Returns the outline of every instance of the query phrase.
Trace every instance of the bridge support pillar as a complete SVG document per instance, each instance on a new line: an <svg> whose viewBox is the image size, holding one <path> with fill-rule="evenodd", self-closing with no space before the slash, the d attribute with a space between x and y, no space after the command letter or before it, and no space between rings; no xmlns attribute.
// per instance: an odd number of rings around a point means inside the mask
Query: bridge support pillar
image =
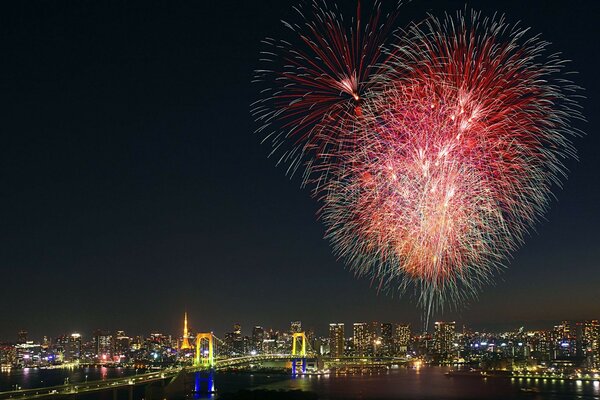
<svg viewBox="0 0 600 400"><path fill-rule="evenodd" d="M293 333L292 344L292 356L297 356L299 357L292 360L292 375L296 375L298 372L298 367L299 365L302 373L306 373L306 336L304 332Z"/></svg>
<svg viewBox="0 0 600 400"><path fill-rule="evenodd" d="M196 351L194 363L194 367L205 366L211 369L215 367L214 355L213 336L212 332L208 333L199 333L196 338ZM201 343L203 342L207 344L208 348L203 353Z"/></svg>

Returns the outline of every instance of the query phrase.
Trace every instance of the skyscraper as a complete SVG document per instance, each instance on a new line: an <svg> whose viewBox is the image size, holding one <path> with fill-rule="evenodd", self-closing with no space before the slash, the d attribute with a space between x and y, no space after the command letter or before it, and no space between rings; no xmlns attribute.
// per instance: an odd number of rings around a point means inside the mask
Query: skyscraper
<svg viewBox="0 0 600 400"><path fill-rule="evenodd" d="M81 335L78 333L72 333L67 339L65 343L63 357L64 361L71 362L79 360L81 355L81 343L82 345Z"/></svg>
<svg viewBox="0 0 600 400"><path fill-rule="evenodd" d="M125 361L129 354L131 345L131 338L126 335L124 331L120 330L116 332L114 341L115 343L115 354L121 362Z"/></svg>
<svg viewBox="0 0 600 400"><path fill-rule="evenodd" d="M353 326L354 355L358 356L368 356L368 350L370 347L370 336L368 335L368 331L367 324L363 322L359 323L354 323Z"/></svg>
<svg viewBox="0 0 600 400"><path fill-rule="evenodd" d="M434 349L437 354L447 355L451 353L453 349L454 338L455 332L455 322L435 322L434 331Z"/></svg>
<svg viewBox="0 0 600 400"><path fill-rule="evenodd" d="M598 320L587 320L584 324L583 334L584 340L585 350L585 354L591 367L600 367L600 324Z"/></svg>
<svg viewBox="0 0 600 400"><path fill-rule="evenodd" d="M111 359L113 354L113 337L110 333L97 330L94 334L94 341L97 358L101 361L106 361Z"/></svg>
<svg viewBox="0 0 600 400"><path fill-rule="evenodd" d="M344 346L345 342L344 329L344 323L330 323L329 327L330 347L330 357L342 357L344 354Z"/></svg>
<svg viewBox="0 0 600 400"><path fill-rule="evenodd" d="M263 351L263 344L265 337L265 333L263 327L259 326L255 326L252 331L252 350L257 352L258 353L262 353Z"/></svg>
<svg viewBox="0 0 600 400"><path fill-rule="evenodd" d="M392 323L381 323L381 341L380 354L384 356L391 356L394 352L393 328Z"/></svg>
<svg viewBox="0 0 600 400"><path fill-rule="evenodd" d="M368 324L369 345L369 350L368 348L369 355L374 356L379 350L380 342L378 341L379 337L378 331L379 329L379 323L375 321Z"/></svg>
<svg viewBox="0 0 600 400"><path fill-rule="evenodd" d="M398 355L405 355L407 352L410 344L411 334L410 325L406 324L396 324L395 329L394 335L395 353Z"/></svg>

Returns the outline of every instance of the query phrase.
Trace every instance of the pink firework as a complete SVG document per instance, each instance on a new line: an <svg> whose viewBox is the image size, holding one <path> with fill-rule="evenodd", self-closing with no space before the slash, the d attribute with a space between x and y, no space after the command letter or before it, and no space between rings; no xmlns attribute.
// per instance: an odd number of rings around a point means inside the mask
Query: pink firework
<svg viewBox="0 0 600 400"><path fill-rule="evenodd" d="M577 132L569 126L571 119L580 117L572 100L564 94L578 89L556 77L564 65L555 57L543 57L547 44L536 38L524 39L526 31L506 25L504 20L482 19L474 12L468 21L459 12L455 18L447 17L443 21L430 17L425 23L413 26L398 39L397 52L388 72L379 78L387 84L369 97L363 106L361 121L354 133L357 142L354 150L342 156L323 196L324 204L322 215L335 250L359 275L370 275L387 287L398 287L403 291L413 288L420 302L429 312L449 300L456 301L475 295L480 286L489 281L547 207L551 189L566 174L561 160L576 153L567 137Z"/></svg>
<svg viewBox="0 0 600 400"><path fill-rule="evenodd" d="M358 21L345 28L342 18L315 0L304 25L288 25L300 41L296 43L269 41L274 50L269 59L282 58L284 67L278 71L258 71L259 81L269 83L264 99L254 105L253 113L262 125L260 129L292 171L305 165L305 182L315 180L314 193L322 203L321 215L334 250L358 275L371 277L380 288L413 293L427 312L427 319L433 309L475 296L481 287L490 282L548 207L551 192L567 174L562 160L576 157L570 138L580 133L571 125L573 120L582 118L575 100L579 88L564 78L564 63L555 55L548 55L548 44L536 36L528 37L527 30L507 24L503 18L482 18L479 13L448 15L441 20L432 16L392 36L391 18L380 19L379 7L363 28Z"/></svg>

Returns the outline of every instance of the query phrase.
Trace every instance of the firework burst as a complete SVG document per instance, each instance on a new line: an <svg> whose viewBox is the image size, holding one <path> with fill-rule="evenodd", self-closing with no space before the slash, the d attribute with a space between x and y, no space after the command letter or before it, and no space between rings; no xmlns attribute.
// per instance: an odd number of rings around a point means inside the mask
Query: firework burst
<svg viewBox="0 0 600 400"><path fill-rule="evenodd" d="M350 133L356 116L361 114L361 105L368 90L380 82L372 78L381 72L378 67L386 64L394 54L384 52L384 43L393 37L392 27L400 2L388 13L384 14L380 2L376 0L365 24L361 20L360 0L357 4L356 17L348 26L337 8L329 8L324 0L316 0L303 7L294 9L302 22L294 24L283 22L293 35L290 41L270 39L263 41L269 50L262 52L261 60L266 68L256 71L254 82L263 85L262 99L254 103L251 111L261 127L256 131L273 144L273 153L279 156L278 162L287 166L290 175L303 168L304 183L310 181L318 186L325 178L338 153L349 150L354 143Z"/></svg>
<svg viewBox="0 0 600 400"><path fill-rule="evenodd" d="M315 192L322 203L321 216L335 252L359 275L370 276L381 288L413 293L429 315L434 309L475 296L481 287L489 282L547 209L551 191L567 174L562 160L576 157L570 138L580 133L571 126L573 120L582 118L575 100L578 88L564 78L564 64L555 53L548 55L548 44L517 25L508 25L502 17L484 18L477 12L459 12L440 19L433 16L398 33L387 50L379 49L374 59L383 60L356 91L350 82L344 91L342 82L351 75L334 75L330 81L321 78L314 81L330 89L316 108L313 102L258 113L283 124L286 134L276 140L291 140L297 159L305 160L319 176L319 185ZM308 98L315 94L303 92L307 87L298 84L298 77L285 76L274 100ZM327 59L345 60L334 46ZM321 57L313 62L321 68L332 63ZM353 64L346 68L344 73L355 70ZM315 33L314 25L308 24L309 31Z"/></svg>

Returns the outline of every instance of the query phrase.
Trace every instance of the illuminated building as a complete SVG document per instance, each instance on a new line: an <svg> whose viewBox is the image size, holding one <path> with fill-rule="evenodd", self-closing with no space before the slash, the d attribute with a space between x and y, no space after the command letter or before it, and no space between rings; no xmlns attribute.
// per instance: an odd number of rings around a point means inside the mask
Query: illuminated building
<svg viewBox="0 0 600 400"><path fill-rule="evenodd" d="M588 320L584 322L583 333L583 339L585 350L585 355L587 359L588 365L596 368L600 367L600 324L598 320Z"/></svg>
<svg viewBox="0 0 600 400"><path fill-rule="evenodd" d="M344 332L344 323L330 323L329 327L330 349L330 357L340 357L344 356L345 339Z"/></svg>
<svg viewBox="0 0 600 400"><path fill-rule="evenodd" d="M0 344L0 367L11 367L16 365L17 361L17 355L15 346L10 344Z"/></svg>
<svg viewBox="0 0 600 400"><path fill-rule="evenodd" d="M368 332L370 344L369 345L369 350L368 348L369 355L373 356L377 353L379 345L378 337L379 323L375 321L373 321L367 325L368 327Z"/></svg>
<svg viewBox="0 0 600 400"><path fill-rule="evenodd" d="M257 353L262 353L263 351L263 343L265 339L265 333L263 327L259 326L255 326L252 331L252 351L254 351Z"/></svg>
<svg viewBox="0 0 600 400"><path fill-rule="evenodd" d="M131 338L125 335L124 331L117 331L115 337L115 346L114 344L115 352L115 356L118 357L119 361L125 361L130 351L131 347Z"/></svg>
<svg viewBox="0 0 600 400"><path fill-rule="evenodd" d="M406 324L396 324L395 329L394 335L395 353L398 355L405 355L407 352L410 344L411 334L410 325Z"/></svg>
<svg viewBox="0 0 600 400"><path fill-rule="evenodd" d="M184 325L182 343L180 349L183 350L188 350L192 349L192 347L189 342L188 322L187 319L187 312L185 312L184 315Z"/></svg>
<svg viewBox="0 0 600 400"><path fill-rule="evenodd" d="M64 348L63 359L66 362L71 362L78 361L81 356L81 345L82 341L80 333L74 333L69 336L68 337Z"/></svg>
<svg viewBox="0 0 600 400"><path fill-rule="evenodd" d="M225 345L224 354L233 355L239 355L244 354L244 341L241 335L241 326L238 322L233 325L233 332L229 332L225 333Z"/></svg>
<svg viewBox="0 0 600 400"><path fill-rule="evenodd" d="M112 357L113 353L113 337L110 333L97 330L94 334L93 340L95 345L96 355L99 361L110 361Z"/></svg>
<svg viewBox="0 0 600 400"><path fill-rule="evenodd" d="M31 341L27 341L26 343L20 343L15 346L16 352L16 364L21 367L32 367L38 365L40 361L41 345L39 344L35 344Z"/></svg>
<svg viewBox="0 0 600 400"><path fill-rule="evenodd" d="M576 350L575 336L572 332L571 325L568 321L562 321L560 325L555 325L552 333L553 351L552 359L563 359L575 356Z"/></svg>
<svg viewBox="0 0 600 400"><path fill-rule="evenodd" d="M436 353L443 355L447 355L451 353L453 349L454 338L455 334L455 322L435 322L434 329L434 349Z"/></svg>
<svg viewBox="0 0 600 400"><path fill-rule="evenodd" d="M367 323L353 323L353 331L354 353L357 356L368 356L368 350L370 347L370 337L368 333Z"/></svg>
<svg viewBox="0 0 600 400"><path fill-rule="evenodd" d="M380 354L384 356L391 356L394 352L393 327L391 323L381 323L381 341Z"/></svg>

